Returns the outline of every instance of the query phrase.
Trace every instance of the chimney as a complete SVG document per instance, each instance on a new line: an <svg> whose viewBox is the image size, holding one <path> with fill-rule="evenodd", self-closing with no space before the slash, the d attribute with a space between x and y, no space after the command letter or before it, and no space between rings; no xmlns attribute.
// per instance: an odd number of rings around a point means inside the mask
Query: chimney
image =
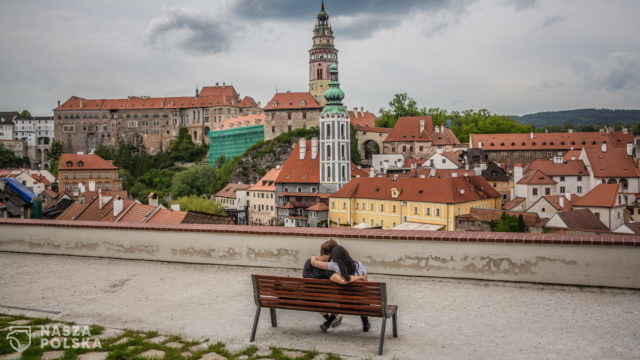
<svg viewBox="0 0 640 360"><path fill-rule="evenodd" d="M633 156L634 150L634 144L630 142L628 142L627 145L627 155L629 156Z"/></svg>
<svg viewBox="0 0 640 360"><path fill-rule="evenodd" d="M92 192L96 191L95 181L91 180L89 182L89 191Z"/></svg>
<svg viewBox="0 0 640 360"><path fill-rule="evenodd" d="M157 193L153 192L148 195L148 203L150 206L157 207L159 204Z"/></svg>
<svg viewBox="0 0 640 360"><path fill-rule="evenodd" d="M435 176L436 172L436 169L432 168L431 170L430 168L429 177L431 177Z"/></svg>
<svg viewBox="0 0 640 360"><path fill-rule="evenodd" d="M559 199L559 206L563 209L565 205L564 201L565 199L565 197L564 196L560 196Z"/></svg>
<svg viewBox="0 0 640 360"><path fill-rule="evenodd" d="M420 119L419 124L419 132L422 133L424 131L425 127L425 121L424 119Z"/></svg>
<svg viewBox="0 0 640 360"><path fill-rule="evenodd" d="M628 134L629 129L625 127L625 128L622 129L623 134Z"/></svg>
<svg viewBox="0 0 640 360"><path fill-rule="evenodd" d="M79 100L79 107L82 108L83 108L83 100L81 97Z"/></svg>
<svg viewBox="0 0 640 360"><path fill-rule="evenodd" d="M74 197L78 197L79 196L79 192L78 189L74 189L73 191L73 195Z"/></svg>
<svg viewBox="0 0 640 360"><path fill-rule="evenodd" d="M281 166L280 165L276 165L276 169L279 170Z"/></svg>
<svg viewBox="0 0 640 360"><path fill-rule="evenodd" d="M473 170L474 170L474 171L476 175L477 176L481 176L482 174L482 168L478 165L476 165Z"/></svg>
<svg viewBox="0 0 640 360"><path fill-rule="evenodd" d="M374 177L375 175L374 168L372 168L374 167L370 168L369 173L369 177Z"/></svg>
<svg viewBox="0 0 640 360"><path fill-rule="evenodd" d="M458 174L456 172L452 172L451 175L452 179L453 178L457 177Z"/></svg>
<svg viewBox="0 0 640 360"><path fill-rule="evenodd" d="M517 183L523 176L523 171L522 164L518 164L520 163L514 165L514 183Z"/></svg>
<svg viewBox="0 0 640 360"><path fill-rule="evenodd" d="M301 138L299 141L299 158L300 160L304 160L306 155L306 140L305 138Z"/></svg>
<svg viewBox="0 0 640 360"><path fill-rule="evenodd" d="M440 133L441 131L440 126L438 126L436 125L434 130L435 130L436 133Z"/></svg>
<svg viewBox="0 0 640 360"><path fill-rule="evenodd" d="M58 107L60 107L61 103L61 101L59 100L56 102L58 103Z"/></svg>
<svg viewBox="0 0 640 360"><path fill-rule="evenodd" d="M601 151L604 153L608 152L607 151L607 145L606 143L602 143L601 146Z"/></svg>
<svg viewBox="0 0 640 360"><path fill-rule="evenodd" d="M483 144L482 141L479 141L478 144L478 148L481 149L482 149Z"/></svg>
<svg viewBox="0 0 640 360"><path fill-rule="evenodd" d="M172 204L171 206L171 210L174 211L180 211L180 204Z"/></svg>
<svg viewBox="0 0 640 360"><path fill-rule="evenodd" d="M574 133L574 129L568 129L568 133Z"/></svg>
<svg viewBox="0 0 640 360"><path fill-rule="evenodd" d="M121 212L122 212L124 203L123 199L119 196L117 196L116 199L114 199L113 205L114 217L118 216Z"/></svg>
<svg viewBox="0 0 640 360"><path fill-rule="evenodd" d="M314 161L317 158L318 154L318 139L315 137L314 136L311 140L311 157Z"/></svg>
<svg viewBox="0 0 640 360"><path fill-rule="evenodd" d="M195 99L198 99L199 97L199 90L197 87L195 90Z"/></svg>
<svg viewBox="0 0 640 360"><path fill-rule="evenodd" d="M86 192L86 188L84 184L83 183L79 183L78 186L79 192L83 194Z"/></svg>
<svg viewBox="0 0 640 360"><path fill-rule="evenodd" d="M98 196L98 203L99 209L102 209L103 205L103 197L101 193L99 193Z"/></svg>
<svg viewBox="0 0 640 360"><path fill-rule="evenodd" d="M535 137L533 132L531 132L530 135L530 139L534 139L534 137Z"/></svg>

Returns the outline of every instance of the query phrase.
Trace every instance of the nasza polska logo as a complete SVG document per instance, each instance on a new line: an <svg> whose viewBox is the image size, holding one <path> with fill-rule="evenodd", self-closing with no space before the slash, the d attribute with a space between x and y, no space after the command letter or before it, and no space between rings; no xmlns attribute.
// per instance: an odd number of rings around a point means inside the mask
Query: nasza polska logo
<svg viewBox="0 0 640 360"><path fill-rule="evenodd" d="M16 326L10 327L10 332L6 335L11 347L18 352L23 352L29 347L35 334L32 330L34 328L39 329L38 335L40 342L40 347L49 347L55 349L79 349L77 348L90 349L101 348L100 338L92 337L89 326L63 325L65 326L39 326L35 327L25 326Z"/></svg>

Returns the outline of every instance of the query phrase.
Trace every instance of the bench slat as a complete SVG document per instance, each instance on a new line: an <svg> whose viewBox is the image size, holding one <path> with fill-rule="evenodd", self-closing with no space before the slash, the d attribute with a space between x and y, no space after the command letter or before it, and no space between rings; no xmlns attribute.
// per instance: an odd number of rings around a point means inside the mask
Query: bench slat
<svg viewBox="0 0 640 360"><path fill-rule="evenodd" d="M284 277L261 275L256 275L256 279L260 281L269 282L285 282L300 283L309 284L326 285L331 284L335 285L336 284L327 279L296 278L292 277ZM378 282L362 282L358 281L349 284L349 286L354 288L365 287L379 288L380 287Z"/></svg>
<svg viewBox="0 0 640 360"><path fill-rule="evenodd" d="M377 311L380 313L382 312L381 306L362 305L356 304L348 304L332 302L311 301L297 300L293 299L275 298L262 297L259 299L262 305L268 303L272 305L277 305L281 304L306 306L311 307L323 307L335 309L340 310L344 310L348 309L374 312Z"/></svg>
<svg viewBox="0 0 640 360"><path fill-rule="evenodd" d="M308 299L312 300L319 299L336 299L336 301L344 300L346 302L350 302L375 305L381 305L380 297L375 298L373 297L359 296L336 294L312 292L295 291L283 291L267 289L260 289L260 296L265 295L277 297L293 297L303 299Z"/></svg>
<svg viewBox="0 0 640 360"><path fill-rule="evenodd" d="M375 317L382 317L381 311L371 311L373 312L358 310L346 309L342 309L338 310L332 307L317 307L303 306L288 304L273 304L265 303L260 306L269 307L284 309L297 310L313 312L326 313L337 313L351 315L355 315Z"/></svg>
<svg viewBox="0 0 640 360"><path fill-rule="evenodd" d="M324 284L305 284L297 282L276 281L270 282L258 280L258 284L259 288L272 288L276 287L283 288L298 288L303 287L311 289L316 289L324 291L331 290L333 291L338 290L346 292L369 293L374 293L379 294L380 290L380 285L363 287L354 285L358 282L351 283L347 286L341 286L327 280L328 282Z"/></svg>

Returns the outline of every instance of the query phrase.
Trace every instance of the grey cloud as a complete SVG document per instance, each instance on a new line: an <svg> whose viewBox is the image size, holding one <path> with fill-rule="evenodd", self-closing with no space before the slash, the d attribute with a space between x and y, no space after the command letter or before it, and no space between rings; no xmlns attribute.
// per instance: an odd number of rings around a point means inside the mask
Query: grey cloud
<svg viewBox="0 0 640 360"><path fill-rule="evenodd" d="M467 6L476 0L382 0L325 0L327 12L333 15L334 28L340 32L341 37L353 39L364 39L369 37L377 31L397 27L406 19L421 13L462 13ZM234 2L230 12L236 16L256 21L267 20L306 22L319 11L321 1L277 0L240 0ZM440 32L447 27L449 22L441 20L436 23L427 25L426 34Z"/></svg>
<svg viewBox="0 0 640 360"><path fill-rule="evenodd" d="M527 89L527 92L539 92L556 88L564 86L565 85L561 82L557 80L543 80Z"/></svg>
<svg viewBox="0 0 640 360"><path fill-rule="evenodd" d="M625 52L621 51L612 53L600 64L595 65L582 61L572 63L574 71L581 79L586 86L597 89L605 89L611 91L621 91L623 90L640 91L640 53L636 52Z"/></svg>
<svg viewBox="0 0 640 360"><path fill-rule="evenodd" d="M145 36L149 44L154 45L160 45L168 47L177 47L191 54L202 55L219 53L228 50L230 43L230 38L231 32L228 24L216 21L212 16L200 10L189 8L182 7L178 8L167 8L162 15L151 20L150 21L145 31Z"/></svg>
<svg viewBox="0 0 640 360"><path fill-rule="evenodd" d="M525 10L532 8L537 5L538 1L539 0L503 0L500 2L504 5L509 6L513 6L516 11L520 11Z"/></svg>
<svg viewBox="0 0 640 360"><path fill-rule="evenodd" d="M565 17L559 16L552 16L545 18L545 19L541 27L541 28L545 28L561 22L565 20Z"/></svg>

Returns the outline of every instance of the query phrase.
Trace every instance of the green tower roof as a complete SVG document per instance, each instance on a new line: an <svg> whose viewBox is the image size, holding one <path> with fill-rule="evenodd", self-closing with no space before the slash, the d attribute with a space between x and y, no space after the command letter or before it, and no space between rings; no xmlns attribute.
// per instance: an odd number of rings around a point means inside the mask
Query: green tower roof
<svg viewBox="0 0 640 360"><path fill-rule="evenodd" d="M346 109L342 103L343 98L344 99L345 95L344 91L340 89L340 84L338 81L338 67L335 63L330 66L331 80L329 83L329 89L323 94L327 102L321 113L340 114L346 112Z"/></svg>

